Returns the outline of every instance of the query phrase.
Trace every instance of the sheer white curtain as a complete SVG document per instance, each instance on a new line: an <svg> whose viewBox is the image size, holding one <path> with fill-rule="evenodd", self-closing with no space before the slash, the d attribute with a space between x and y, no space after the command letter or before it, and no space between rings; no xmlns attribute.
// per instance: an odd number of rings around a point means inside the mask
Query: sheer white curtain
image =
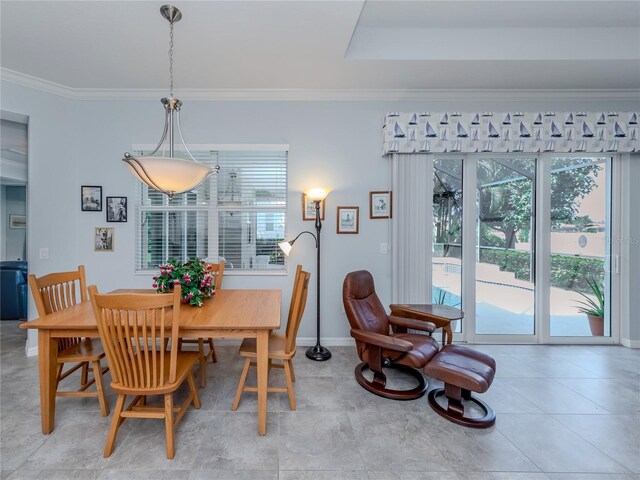
<svg viewBox="0 0 640 480"><path fill-rule="evenodd" d="M392 259L392 303L432 303L431 285L432 223L433 182L432 178L433 160L431 154L393 154L391 161L393 201L393 210L391 247Z"/></svg>

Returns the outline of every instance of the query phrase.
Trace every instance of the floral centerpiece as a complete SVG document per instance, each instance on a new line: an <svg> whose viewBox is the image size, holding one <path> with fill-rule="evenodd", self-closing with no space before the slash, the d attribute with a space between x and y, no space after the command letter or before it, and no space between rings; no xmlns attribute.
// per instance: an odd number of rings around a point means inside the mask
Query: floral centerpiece
<svg viewBox="0 0 640 480"><path fill-rule="evenodd" d="M211 273L211 265L198 258L193 258L184 263L176 259L171 258L164 264L160 265L160 274L153 276L154 282L152 286L159 293L165 293L171 291L176 284L180 284L182 291L182 302L199 307L203 305L203 299L210 298L215 294L214 276Z"/></svg>

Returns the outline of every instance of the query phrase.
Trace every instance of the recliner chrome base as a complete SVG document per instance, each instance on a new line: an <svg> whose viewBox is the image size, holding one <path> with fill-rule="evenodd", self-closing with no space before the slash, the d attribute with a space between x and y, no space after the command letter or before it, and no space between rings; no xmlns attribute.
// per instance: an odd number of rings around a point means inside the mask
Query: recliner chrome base
<svg viewBox="0 0 640 480"><path fill-rule="evenodd" d="M386 388L386 376L381 372L376 372L372 370L374 377L370 382L363 374L364 369L369 369L369 365L365 362L362 362L355 367L355 375L356 379L361 386L370 392L382 397L397 400L412 400L420 398L426 393L428 384L423 376L419 371L407 366L392 363L385 368L392 368L398 370L411 376L419 383L415 388L408 390L397 390Z"/></svg>

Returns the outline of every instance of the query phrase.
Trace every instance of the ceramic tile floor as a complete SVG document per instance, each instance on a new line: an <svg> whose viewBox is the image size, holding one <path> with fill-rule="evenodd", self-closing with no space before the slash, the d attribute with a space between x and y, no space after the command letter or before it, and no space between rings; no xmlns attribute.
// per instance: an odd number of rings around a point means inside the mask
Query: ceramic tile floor
<svg viewBox="0 0 640 480"><path fill-rule="evenodd" d="M101 457L110 418L100 418L97 401L90 399L57 399L56 430L46 437L40 431L37 359L24 357L25 333L17 329L17 322L0 322L1 373L0 396L0 462L2 479L138 479L367 480L371 479L506 480L640 480L640 351L619 347L589 346L474 346L497 358L497 379L484 397L497 412L497 425L487 430L466 429L443 420L431 410L425 398L410 402L394 402L369 394L356 383L352 371L358 360L353 347L332 347L334 358L319 365L300 355L295 359L297 412L290 412L285 394L269 394L268 435L257 436L256 395L244 394L238 412L229 411L242 364L233 347L218 346L218 364L208 366L208 386L201 390L202 410L190 410L176 431L176 458L170 462L165 456L163 423L151 420L127 420L120 431L113 456L107 459ZM277 369L271 381L283 381ZM109 395L112 410L116 397Z"/></svg>

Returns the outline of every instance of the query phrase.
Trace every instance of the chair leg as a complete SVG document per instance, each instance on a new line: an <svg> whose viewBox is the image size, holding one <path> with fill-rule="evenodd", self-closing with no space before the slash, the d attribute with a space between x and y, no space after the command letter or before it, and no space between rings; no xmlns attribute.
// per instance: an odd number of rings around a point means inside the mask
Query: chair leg
<svg viewBox="0 0 640 480"><path fill-rule="evenodd" d="M193 396L193 404L195 409L199 409L201 408L201 404L198 391L197 390L192 372L190 371L187 377L187 380L191 391Z"/></svg>
<svg viewBox="0 0 640 480"><path fill-rule="evenodd" d="M60 377L62 373L64 366L63 362L57 365L56 381L56 385L55 390L57 392L60 380Z"/></svg>
<svg viewBox="0 0 640 480"><path fill-rule="evenodd" d="M247 357L245 362L236 393L232 407L232 411L236 411L238 407L239 403L243 390L251 362L251 358Z"/></svg>
<svg viewBox="0 0 640 480"><path fill-rule="evenodd" d="M126 398L126 395L120 394L118 397L112 420L110 427L106 444L103 454L104 458L110 457L113 451L118 429L124 418L120 416L123 410Z"/></svg>
<svg viewBox="0 0 640 480"><path fill-rule="evenodd" d="M217 361L217 357L215 348L214 343L212 338L209 338L208 341L211 354L211 357L212 363L216 363Z"/></svg>
<svg viewBox="0 0 640 480"><path fill-rule="evenodd" d="M200 384L201 388L206 386L206 357L204 351L204 339L199 337L198 341L199 359L199 364Z"/></svg>
<svg viewBox="0 0 640 480"><path fill-rule="evenodd" d="M88 362L83 362L82 367L80 382L81 387L85 385L87 383L88 379Z"/></svg>
<svg viewBox="0 0 640 480"><path fill-rule="evenodd" d="M296 406L293 388L292 372L291 365L291 360L284 360L283 362L285 374L290 405L290 410L296 410Z"/></svg>
<svg viewBox="0 0 640 480"><path fill-rule="evenodd" d="M175 453L174 434L173 411L173 399L171 393L166 393L168 394L164 394L165 420L166 444L166 453L168 459L173 459Z"/></svg>
<svg viewBox="0 0 640 480"><path fill-rule="evenodd" d="M290 370L291 372L291 376L292 382L296 383L296 379L293 364L293 360L290 360L289 365Z"/></svg>
<svg viewBox="0 0 640 480"><path fill-rule="evenodd" d="M108 416L110 411L108 403L106 397L103 380L102 369L101 365L99 360L92 362L93 369L93 373L96 385L96 389L100 407L101 415L104 416Z"/></svg>

